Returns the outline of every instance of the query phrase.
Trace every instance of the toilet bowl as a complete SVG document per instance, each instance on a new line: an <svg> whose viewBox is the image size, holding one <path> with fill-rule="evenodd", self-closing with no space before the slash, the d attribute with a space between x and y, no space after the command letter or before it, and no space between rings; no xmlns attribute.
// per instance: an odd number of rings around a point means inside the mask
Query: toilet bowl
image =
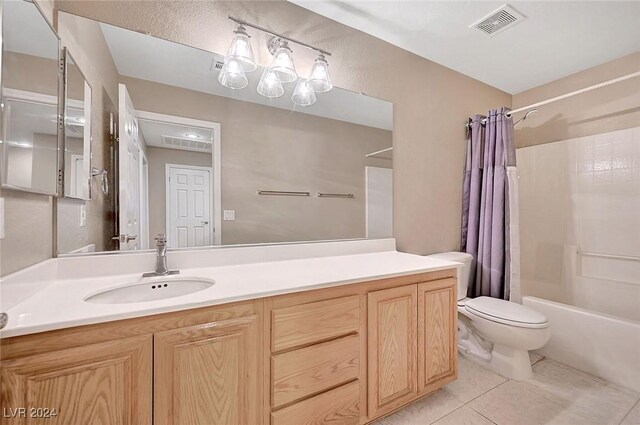
<svg viewBox="0 0 640 425"><path fill-rule="evenodd" d="M550 337L549 323L544 315L520 304L500 299L488 297L466 298L467 290L470 281L473 258L470 254L458 252L449 252L431 255L431 257L463 263L458 273L458 346L460 353L471 360L484 365L501 375L514 380L525 380L531 377L532 373L528 351L542 348L548 341Z"/></svg>

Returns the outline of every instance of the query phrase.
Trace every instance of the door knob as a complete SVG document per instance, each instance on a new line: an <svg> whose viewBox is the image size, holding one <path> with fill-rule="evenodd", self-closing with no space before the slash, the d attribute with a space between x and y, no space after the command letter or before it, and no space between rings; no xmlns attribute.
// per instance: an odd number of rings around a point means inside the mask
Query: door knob
<svg viewBox="0 0 640 425"><path fill-rule="evenodd" d="M206 225L210 224L209 223L209 221L202 221L201 224Z"/></svg>

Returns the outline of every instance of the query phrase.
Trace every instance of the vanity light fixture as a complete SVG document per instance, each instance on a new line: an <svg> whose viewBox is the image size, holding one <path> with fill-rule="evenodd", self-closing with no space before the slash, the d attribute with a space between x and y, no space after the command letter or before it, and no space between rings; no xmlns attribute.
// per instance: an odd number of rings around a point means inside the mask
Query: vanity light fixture
<svg viewBox="0 0 640 425"><path fill-rule="evenodd" d="M251 45L250 41L250 37L247 33L245 28L242 24L238 24L238 27L234 34L230 47L225 58L225 59L235 59L242 67L245 72L253 72L257 67Z"/></svg>
<svg viewBox="0 0 640 425"><path fill-rule="evenodd" d="M315 61L311 71L308 79L309 83L316 93L322 93L330 91L333 88L329 74L328 67L328 63L323 53L320 53Z"/></svg>
<svg viewBox="0 0 640 425"><path fill-rule="evenodd" d="M307 79L300 79L297 84L292 96L292 100L296 105L303 106L309 106L314 104L317 100L314 88Z"/></svg>
<svg viewBox="0 0 640 425"><path fill-rule="evenodd" d="M250 27L266 33L272 36L267 46L273 58L269 66L263 71L256 90L260 95L270 98L277 98L284 94L283 83L297 82L292 98L297 105L308 106L317 102L316 93L322 93L330 91L333 87L329 75L327 57L332 54L324 50L274 32L270 30L229 15L229 19L238 25L238 29L235 31L231 46L225 58L223 66L218 76L219 82L224 86L235 89L240 89L248 86L248 80L245 73L253 71L257 67L245 27ZM292 50L288 43L294 43L318 53L308 79L299 79L293 60Z"/></svg>
<svg viewBox="0 0 640 425"><path fill-rule="evenodd" d="M284 92L284 89L281 81L279 80L274 71L267 67L263 72L257 87L257 92L261 95L270 98L276 98L282 96Z"/></svg>
<svg viewBox="0 0 640 425"><path fill-rule="evenodd" d="M275 37L270 44L277 44L277 48L273 53L273 59L268 68L269 71L274 73L280 82L287 83L295 81L298 77L293 60L292 51L288 45L287 40Z"/></svg>
<svg viewBox="0 0 640 425"><path fill-rule="evenodd" d="M225 58L223 66L218 76L218 81L224 86L233 89L242 89L248 85L248 80L241 64L237 59L231 58Z"/></svg>

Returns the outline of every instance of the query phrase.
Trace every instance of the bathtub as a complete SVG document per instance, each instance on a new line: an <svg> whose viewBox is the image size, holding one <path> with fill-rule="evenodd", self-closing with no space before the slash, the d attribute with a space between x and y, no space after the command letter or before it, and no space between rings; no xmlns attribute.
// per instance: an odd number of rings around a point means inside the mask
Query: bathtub
<svg viewBox="0 0 640 425"><path fill-rule="evenodd" d="M625 319L532 296L522 296L522 304L542 313L548 318L552 332L548 344L537 352L549 358L602 378L612 383L640 392L640 322Z"/></svg>

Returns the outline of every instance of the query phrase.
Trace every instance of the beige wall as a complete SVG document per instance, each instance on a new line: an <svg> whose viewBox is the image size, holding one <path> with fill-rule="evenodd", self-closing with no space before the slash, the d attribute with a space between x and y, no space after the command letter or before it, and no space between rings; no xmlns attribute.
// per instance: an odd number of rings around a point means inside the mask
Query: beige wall
<svg viewBox="0 0 640 425"><path fill-rule="evenodd" d="M158 233L166 234L166 177L165 168L166 164L190 165L204 167L212 167L212 154L147 146L146 150L149 172L148 178L149 182L149 246L153 247L155 243L154 239Z"/></svg>
<svg viewBox="0 0 640 425"><path fill-rule="evenodd" d="M511 103L511 96L494 88L358 31L284 1L221 1L217 2L163 1L132 2L128 1L57 1L59 9L223 54L227 50L234 27L226 16L233 14L332 51L330 65L335 85L392 101L394 105L394 232L401 250L420 254L459 248L462 176L465 137L464 124L468 115ZM298 71L303 75L308 74L314 55L299 47L295 52ZM260 63L266 64L268 60L264 35L253 32L252 42Z"/></svg>
<svg viewBox="0 0 640 425"><path fill-rule="evenodd" d="M635 78L617 84L540 107L537 114L521 124L516 130L515 137L517 148L586 136L634 127L640 125L640 78ZM513 96L513 109L528 105L628 74L640 70L640 52L632 54L551 82Z"/></svg>
<svg viewBox="0 0 640 425"><path fill-rule="evenodd" d="M212 121L221 124L222 190L222 209L236 210L236 221L222 221L222 243L229 244L333 239L365 237L365 165L389 167L391 161L365 158L367 153L383 149L392 145L392 133L388 131L251 103L136 79L123 77L122 82L126 85L136 109L146 111ZM150 167L150 192L160 189L162 197L150 196L150 236L164 230L165 196L164 189L164 162L177 163L179 151L147 147ZM307 198L257 195L257 189L321 192L330 193L354 193L355 199ZM169 157L159 165L155 160L159 150ZM211 166L211 155L205 164L191 164Z"/></svg>

